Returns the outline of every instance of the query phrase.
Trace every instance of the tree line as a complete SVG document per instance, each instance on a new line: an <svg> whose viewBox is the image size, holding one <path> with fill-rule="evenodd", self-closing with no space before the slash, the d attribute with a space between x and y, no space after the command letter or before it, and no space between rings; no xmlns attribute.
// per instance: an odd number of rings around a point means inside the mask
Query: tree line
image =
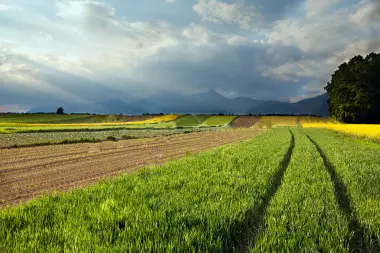
<svg viewBox="0 0 380 253"><path fill-rule="evenodd" d="M345 62L339 66L332 76L331 80L325 88L329 95L328 101L330 116L339 121L347 123L380 123L380 53L371 53L365 57L359 55L354 57L347 62Z"/></svg>

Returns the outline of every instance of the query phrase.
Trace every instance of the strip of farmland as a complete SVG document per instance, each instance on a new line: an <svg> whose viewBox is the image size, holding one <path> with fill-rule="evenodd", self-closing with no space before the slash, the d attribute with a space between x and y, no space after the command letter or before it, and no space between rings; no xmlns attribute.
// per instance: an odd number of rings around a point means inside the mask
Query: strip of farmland
<svg viewBox="0 0 380 253"><path fill-rule="evenodd" d="M177 158L188 154L234 142L251 138L261 132L246 129L231 131L211 131L156 138L113 142L107 142L91 144L87 143L70 145L61 145L4 150L0 150L0 207L28 200L46 191L56 190L61 191L90 184L104 178L151 164L160 164L171 158Z"/></svg>
<svg viewBox="0 0 380 253"><path fill-rule="evenodd" d="M293 131L295 138L295 145L290 162L277 193L273 197L266 211L266 214L250 252L275 252L281 249L285 252L349 252L349 248L353 248L357 245L355 240L350 241L350 234L348 222L342 214L339 209L338 203L334 196L334 185L324 164L322 159L313 143L299 130L293 127Z"/></svg>
<svg viewBox="0 0 380 253"><path fill-rule="evenodd" d="M304 129L305 133L309 136L311 141L314 143L324 160L334 182L340 206L343 211L350 220L350 226L354 232L354 236L360 238L361 244L356 244L355 252L380 252L380 158L380 145L352 139L326 130Z"/></svg>
<svg viewBox="0 0 380 253"><path fill-rule="evenodd" d="M254 116L239 116L232 122L232 126L236 128L252 127L254 125L260 120L260 117Z"/></svg>
<svg viewBox="0 0 380 253"><path fill-rule="evenodd" d="M264 205L272 194L273 185L279 180L289 161L293 144L290 132L285 128L270 131L251 140L206 151L200 154L128 174L71 192L37 199L27 204L0 211L0 238L4 238L0 246L0 252L31 252L35 251L56 252L60 251L75 252L232 252L238 249L245 250L244 237L248 235L254 218L264 210Z"/></svg>

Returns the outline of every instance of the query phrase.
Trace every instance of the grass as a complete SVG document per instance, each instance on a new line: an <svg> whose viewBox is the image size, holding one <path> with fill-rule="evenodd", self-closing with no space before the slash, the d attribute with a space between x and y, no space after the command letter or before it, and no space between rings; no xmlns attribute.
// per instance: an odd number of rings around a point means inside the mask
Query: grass
<svg viewBox="0 0 380 253"><path fill-rule="evenodd" d="M91 187L37 199L25 205L0 211L0 236L2 240L0 252L31 252L36 250L54 252L60 251L79 252L213 252L230 251L241 245L241 239L250 228L250 213L259 210L262 202L269 192L274 176L282 167L282 162L290 144L290 134L285 128L263 134L250 141L231 145L205 152L163 165L103 182Z"/></svg>
<svg viewBox="0 0 380 253"><path fill-rule="evenodd" d="M170 135L185 132L185 129L150 130L144 129L121 129L123 130L93 131L75 131L53 132L20 133L8 134L0 134L0 147L16 147L25 146L44 145L59 144L64 141L73 143L88 142L88 140L105 141L109 135L117 140L122 139L128 139L145 138ZM197 131L204 131L208 129L191 129L190 132Z"/></svg>
<svg viewBox="0 0 380 253"><path fill-rule="evenodd" d="M260 233L251 248L250 252L275 252L280 249L284 252L349 252L349 246L350 236L347 221L340 211L338 203L335 198L334 193L334 186L330 179L329 174L324 165L323 160L316 148L308 138L299 129L293 129L295 140L295 147L293 151L290 163L284 175L281 185L271 201L267 210L264 221L260 229Z"/></svg>
<svg viewBox="0 0 380 253"><path fill-rule="evenodd" d="M201 126L225 126L231 123L236 117L237 116L215 116L208 118L202 122Z"/></svg>
<svg viewBox="0 0 380 253"><path fill-rule="evenodd" d="M80 128L73 126L68 128L66 127L63 128L59 127L50 128L48 127L0 127L0 134L4 134L23 133L42 133L63 132L92 132L107 131L124 130L128 128L124 127L102 127L84 128Z"/></svg>
<svg viewBox="0 0 380 253"><path fill-rule="evenodd" d="M368 252L379 252L380 232L380 145L358 140L354 140L345 136L325 130L309 129L305 129L305 131L316 144L325 158L327 164L332 172L337 183L338 193L345 197L342 201L342 205L352 220L351 222L354 230L366 240L363 243Z"/></svg>
<svg viewBox="0 0 380 253"><path fill-rule="evenodd" d="M352 138L327 130L312 128L290 127L293 136L286 127L279 127L268 131L251 140L210 150L193 156L187 151L184 159L173 161L160 166L152 166L138 172L107 180L90 187L42 197L25 204L0 211L0 252L56 252L60 251L79 252L281 252L380 252L380 148L378 144ZM262 127L296 125L305 118L287 118L275 117L262 121ZM184 116L171 123L184 119L185 124L209 119ZM115 136L105 132L106 136Z"/></svg>
<svg viewBox="0 0 380 253"><path fill-rule="evenodd" d="M78 122L83 119L77 119L79 121L70 120L63 120L59 122L45 123L24 123L15 121L1 122L1 116L0 119L0 133L7 133L5 134L18 133L45 132L83 131L104 131L126 129L160 129L183 128L206 127L216 127L221 125L224 126L229 124L233 120L234 116L209 116L203 115L199 116L187 115L163 115L140 121L120 121L98 122L92 122L88 120L87 122ZM97 115L92 117L115 117L119 115Z"/></svg>
<svg viewBox="0 0 380 253"><path fill-rule="evenodd" d="M208 119L212 117L213 116L205 115L187 115L180 118L175 122L177 128L178 127L196 127L200 126Z"/></svg>
<svg viewBox="0 0 380 253"><path fill-rule="evenodd" d="M91 115L85 115L87 114L79 115L75 114L75 115L66 114L62 115L52 114L11 114L7 115L0 115L0 122L3 123L59 123L60 121L77 120L86 120L92 117Z"/></svg>
<svg viewBox="0 0 380 253"><path fill-rule="evenodd" d="M108 123L135 123L139 116L117 115L113 114L105 115L99 115L77 114L66 114L62 115L52 114L11 114L7 115L0 115L0 122L5 123L16 123L33 124L40 123L47 124L51 123L56 124L75 124ZM181 115L165 115L155 116L147 115L145 116L149 119L137 121L142 124L149 123L154 123L174 120Z"/></svg>
<svg viewBox="0 0 380 253"><path fill-rule="evenodd" d="M255 127L266 128L270 128L280 126L296 126L298 123L299 117L297 116L261 116L259 121L255 126Z"/></svg>

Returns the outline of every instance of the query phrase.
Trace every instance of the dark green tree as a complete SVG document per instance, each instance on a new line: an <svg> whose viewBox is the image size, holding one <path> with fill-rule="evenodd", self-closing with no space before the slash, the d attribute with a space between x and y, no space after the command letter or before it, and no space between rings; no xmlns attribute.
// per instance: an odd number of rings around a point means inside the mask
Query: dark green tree
<svg viewBox="0 0 380 253"><path fill-rule="evenodd" d="M330 116L341 122L350 123L380 123L380 54L372 53L364 58L361 56L355 56L347 63L341 64L332 76L332 78L325 88L329 95L329 106Z"/></svg>
<svg viewBox="0 0 380 253"><path fill-rule="evenodd" d="M62 107L58 107L60 108L57 108L57 112L55 113L60 114L64 114L64 109Z"/></svg>

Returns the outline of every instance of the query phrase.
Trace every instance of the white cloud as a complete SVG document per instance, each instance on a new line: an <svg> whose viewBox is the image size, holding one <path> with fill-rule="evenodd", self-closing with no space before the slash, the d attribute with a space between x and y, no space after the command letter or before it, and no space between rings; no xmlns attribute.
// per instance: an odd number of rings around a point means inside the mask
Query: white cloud
<svg viewBox="0 0 380 253"><path fill-rule="evenodd" d="M305 11L306 11L305 15L307 18L311 18L316 17L319 15L323 15L324 12L328 11L330 7L342 1L343 0L306 0L305 5Z"/></svg>
<svg viewBox="0 0 380 253"><path fill-rule="evenodd" d="M147 96L155 92L168 90L182 93L198 91L205 88L228 90L236 96L251 94L273 99L292 96L300 98L321 92L328 79L339 64L357 54L366 54L380 49L379 42L373 34L380 34L380 28L374 24L378 16L374 2L362 0L361 4L339 9L330 8L338 1L308 1L302 7L303 14L275 21L268 30L240 30L233 32L231 26L222 25L212 30L209 22L217 24L234 24L242 28L252 28L262 17L254 7L245 8L243 2L227 3L215 0L199 0L192 8L206 23L198 24L196 20L180 26L157 19L131 20L121 15L116 7L103 2L86 0L78 1L57 0L48 16L42 9L30 9L26 4L24 15L9 15L10 11L2 12L0 27L0 33L5 35L0 42L0 55L13 54L15 62L1 66L0 71L6 72L3 79L8 83L12 83L14 92L37 90L41 93L51 94L56 99L66 99L72 101L102 100L112 96L120 98L132 93L137 96ZM10 89L3 86L0 90L0 97L2 92ZM7 97L3 92L2 99Z"/></svg>
<svg viewBox="0 0 380 253"><path fill-rule="evenodd" d="M208 46L212 45L227 44L232 46L243 45L247 45L257 43L262 44L265 42L262 40L251 40L246 37L237 34L229 33L216 33L208 29L204 26L199 24L192 23L184 29L182 33L185 37L190 39L194 41L193 45L208 45Z"/></svg>
<svg viewBox="0 0 380 253"><path fill-rule="evenodd" d="M76 76L100 83L109 83L110 79L118 80L111 89L120 89L119 95L123 94L123 90L130 88L125 86L124 82L130 81L131 78L137 81L142 78L146 79L146 74L142 75L137 73L139 68L145 64L147 59L157 54L162 50L177 45L179 40L182 36L176 32L170 24L159 20L144 22L132 22L116 16L116 10L110 6L96 1L58 1L56 7L57 18L48 19L37 13L30 12L28 18L29 22L25 29L28 39L28 43L17 35L24 32L18 31L13 37L11 27L0 28L10 32L7 37L10 47L7 52L17 58L22 60L23 65L7 65L7 69L1 69L6 72L2 77L8 83L14 82L14 89L23 90L27 84L29 90L33 87L46 93L59 94L69 100L78 102L85 99L62 90L66 87L57 87L52 80L43 80L45 75L51 75L52 70ZM0 49L5 45L0 40ZM31 25L34 29L27 29ZM39 72L31 72L32 69Z"/></svg>
<svg viewBox="0 0 380 253"><path fill-rule="evenodd" d="M193 6L193 10L201 17L203 21L206 21L218 24L236 24L245 29L249 28L254 22L258 22L262 15L258 12L254 6L244 6L244 4L232 3L231 4L223 2L216 0L198 0L197 4Z"/></svg>
<svg viewBox="0 0 380 253"><path fill-rule="evenodd" d="M191 24L183 30L183 35L191 39L197 40L197 42L201 44L205 44L210 42L215 38L215 34L210 31L203 26L202 25L191 23L193 24Z"/></svg>
<svg viewBox="0 0 380 253"><path fill-rule="evenodd" d="M274 25L272 29L268 34L268 39L270 43L276 43L288 46L295 46L306 52L313 52L320 53L337 50L347 45L347 41L355 40L361 34L351 28L347 20L348 13L345 12L339 13L330 13L311 19L295 19L281 20L274 22Z"/></svg>
<svg viewBox="0 0 380 253"><path fill-rule="evenodd" d="M228 44L231 45L245 45L251 43L251 42L248 38L237 35L234 35L229 38L228 39ZM257 42L256 40L255 42Z"/></svg>
<svg viewBox="0 0 380 253"><path fill-rule="evenodd" d="M21 46L21 41L16 42L20 47L13 50L14 54L21 54L34 61L47 65L54 65L58 70L84 75L91 74L101 76L107 73L121 69L126 69L126 73L131 72L140 65L145 58L156 54L162 49L176 45L179 35L175 35L170 25L165 22L159 20L147 22L132 22L116 17L116 10L107 4L94 1L57 2L57 10L56 15L61 19L57 20L48 20L44 22L35 24L36 30L30 38L29 47Z"/></svg>
<svg viewBox="0 0 380 253"><path fill-rule="evenodd" d="M277 66L268 66L262 71L262 75L275 77L280 80L291 81L296 83L301 81L305 82L302 89L304 95L295 97L294 99L304 98L311 94L321 93L325 91L323 88L330 79L333 73L341 63L350 59L356 55L361 55L365 56L370 53L380 51L380 42L379 37L375 34L380 34L379 11L380 2L376 3L364 0L358 5L348 6L344 8L332 10L328 8L332 6L338 1L306 1L304 16L275 21L272 30L267 34L268 38L268 42L271 47L268 52L276 58L283 58ZM299 49L302 53L302 57L292 58L286 58L286 53L275 50L279 45ZM281 57L283 53L285 57Z"/></svg>
<svg viewBox="0 0 380 253"><path fill-rule="evenodd" d="M0 2L0 11L23 11L23 8L21 6L14 4L1 4Z"/></svg>
<svg viewBox="0 0 380 253"><path fill-rule="evenodd" d="M361 26L365 26L374 24L375 22L380 20L380 1L375 2L364 0L360 1L360 6L357 10L350 18L350 20L353 24Z"/></svg>
<svg viewBox="0 0 380 253"><path fill-rule="evenodd" d="M328 11L326 9L330 4L334 4L334 1L330 2L322 1L310 1L306 2L310 5L305 11L304 16L275 21L272 30L267 34L269 43L274 44L281 44L287 46L293 46L299 48L306 53L318 53L326 55L339 51L357 41L364 39L373 39L373 32L378 31L374 27L380 27L379 23L375 17L379 18L378 12L380 4L364 1L359 5ZM318 15L310 15L313 3L317 4L322 3L320 9L316 7L314 10L318 12ZM323 12L318 11L323 10Z"/></svg>
<svg viewBox="0 0 380 253"><path fill-rule="evenodd" d="M9 10L9 7L8 6L4 4L0 4L0 11L5 11Z"/></svg>
<svg viewBox="0 0 380 253"><path fill-rule="evenodd" d="M304 90L309 92L312 91L322 93L327 83L331 78L331 76L341 63L348 61L356 55L360 55L365 56L372 52L380 52L380 43L367 40L361 40L347 46L347 47L328 56L317 59L310 57L309 58L296 61L287 62L276 67L268 69L262 73L265 76L273 76L281 80L298 82L296 81L305 78L312 80L304 86Z"/></svg>

